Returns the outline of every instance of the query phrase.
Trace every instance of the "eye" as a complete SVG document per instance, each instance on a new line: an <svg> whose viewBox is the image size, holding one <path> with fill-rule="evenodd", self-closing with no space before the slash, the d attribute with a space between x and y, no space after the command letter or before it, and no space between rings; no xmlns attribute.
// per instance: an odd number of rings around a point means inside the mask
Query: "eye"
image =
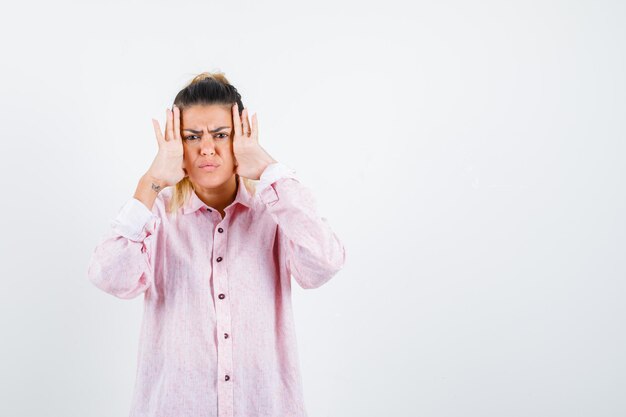
<svg viewBox="0 0 626 417"><path fill-rule="evenodd" d="M193 140L190 138L199 138L199 136L195 135L189 135L183 138L186 140Z"/></svg>
<svg viewBox="0 0 626 417"><path fill-rule="evenodd" d="M220 135L224 135L225 136L220 138L220 139L224 139L229 136L227 135L229 134L221 133L219 134L218 133L218 137Z"/></svg>

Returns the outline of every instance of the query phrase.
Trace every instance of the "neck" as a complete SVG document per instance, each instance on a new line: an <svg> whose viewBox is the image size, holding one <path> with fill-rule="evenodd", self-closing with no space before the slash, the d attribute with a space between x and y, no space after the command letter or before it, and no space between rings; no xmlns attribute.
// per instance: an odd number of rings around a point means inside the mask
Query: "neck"
<svg viewBox="0 0 626 417"><path fill-rule="evenodd" d="M229 206L235 199L238 191L238 179L236 174L220 186L213 188L206 188L194 187L196 193L199 199L207 205L216 209L223 213L225 208Z"/></svg>

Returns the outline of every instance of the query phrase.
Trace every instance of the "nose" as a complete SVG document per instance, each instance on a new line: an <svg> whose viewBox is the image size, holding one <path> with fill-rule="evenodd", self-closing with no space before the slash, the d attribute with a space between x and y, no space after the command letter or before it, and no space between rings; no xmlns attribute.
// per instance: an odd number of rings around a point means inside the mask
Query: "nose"
<svg viewBox="0 0 626 417"><path fill-rule="evenodd" d="M201 151L202 155L210 154L214 154L215 152L215 143L213 139L209 137L207 138L202 138L201 141Z"/></svg>

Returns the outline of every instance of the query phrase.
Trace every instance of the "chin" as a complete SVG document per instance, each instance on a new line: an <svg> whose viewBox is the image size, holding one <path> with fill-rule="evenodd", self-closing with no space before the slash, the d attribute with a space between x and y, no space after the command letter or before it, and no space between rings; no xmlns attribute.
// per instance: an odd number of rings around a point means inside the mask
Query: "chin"
<svg viewBox="0 0 626 417"><path fill-rule="evenodd" d="M203 172L196 176L192 181L195 185L206 188L216 188L222 185L230 180L235 174L234 172L229 175L225 175L221 173L213 172L209 173Z"/></svg>

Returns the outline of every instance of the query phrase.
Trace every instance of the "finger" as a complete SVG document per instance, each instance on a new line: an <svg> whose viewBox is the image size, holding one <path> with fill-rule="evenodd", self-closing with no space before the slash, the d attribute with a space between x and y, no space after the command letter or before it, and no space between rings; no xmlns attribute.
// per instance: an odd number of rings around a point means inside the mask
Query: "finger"
<svg viewBox="0 0 626 417"><path fill-rule="evenodd" d="M162 135L159 123L157 120L153 119L152 119L154 131L156 136L157 142L159 145L160 146L164 141L163 135Z"/></svg>
<svg viewBox="0 0 626 417"><path fill-rule="evenodd" d="M257 113L254 113L252 116L252 138L253 138L258 141L258 124Z"/></svg>
<svg viewBox="0 0 626 417"><path fill-rule="evenodd" d="M244 136L248 137L250 133L250 125L248 117L248 111L245 107L242 113L243 121L243 130Z"/></svg>
<svg viewBox="0 0 626 417"><path fill-rule="evenodd" d="M173 106L174 110L173 116L174 124L173 131L174 129L174 134L173 138L180 141L181 140L180 129L180 110L177 106Z"/></svg>
<svg viewBox="0 0 626 417"><path fill-rule="evenodd" d="M168 109L166 109L167 119L165 133L165 140L167 141L172 140L174 136L173 133L173 116L171 111L168 107Z"/></svg>
<svg viewBox="0 0 626 417"><path fill-rule="evenodd" d="M237 104L236 102L233 106L233 119L235 134L235 136L241 136L242 134L241 120L240 117Z"/></svg>

